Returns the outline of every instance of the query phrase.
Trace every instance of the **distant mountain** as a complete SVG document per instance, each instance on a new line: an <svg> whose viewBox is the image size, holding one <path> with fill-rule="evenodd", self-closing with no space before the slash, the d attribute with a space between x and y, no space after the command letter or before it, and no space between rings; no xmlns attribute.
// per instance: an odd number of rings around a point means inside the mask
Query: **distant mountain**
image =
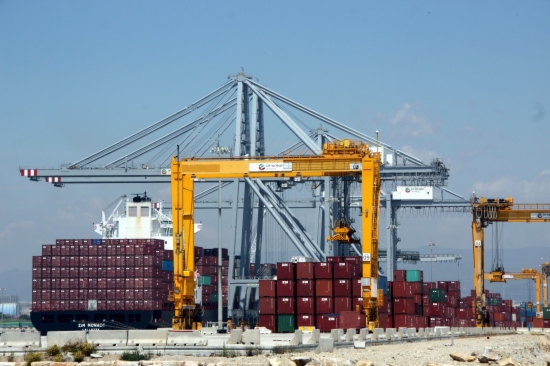
<svg viewBox="0 0 550 366"><path fill-rule="evenodd" d="M4 295L19 296L20 301L31 301L32 297L32 270L16 269L0 272L0 287L5 288Z"/></svg>

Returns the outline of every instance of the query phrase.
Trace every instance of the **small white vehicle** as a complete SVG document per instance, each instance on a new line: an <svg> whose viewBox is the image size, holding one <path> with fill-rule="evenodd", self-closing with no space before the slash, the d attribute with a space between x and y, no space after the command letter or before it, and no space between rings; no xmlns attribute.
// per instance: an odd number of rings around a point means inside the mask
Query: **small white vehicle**
<svg viewBox="0 0 550 366"><path fill-rule="evenodd" d="M265 327L257 327L253 328L256 330L260 330L260 334L271 334L272 332L271 330Z"/></svg>

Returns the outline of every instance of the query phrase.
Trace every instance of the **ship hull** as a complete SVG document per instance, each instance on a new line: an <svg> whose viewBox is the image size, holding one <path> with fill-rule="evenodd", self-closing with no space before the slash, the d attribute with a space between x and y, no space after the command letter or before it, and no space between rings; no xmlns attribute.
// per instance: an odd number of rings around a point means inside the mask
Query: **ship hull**
<svg viewBox="0 0 550 366"><path fill-rule="evenodd" d="M174 311L150 310L128 312L124 311L35 311L31 312L31 320L34 326L42 335L46 335L50 331L69 331L84 330L88 331L101 330L153 329L164 327L171 327L171 320Z"/></svg>

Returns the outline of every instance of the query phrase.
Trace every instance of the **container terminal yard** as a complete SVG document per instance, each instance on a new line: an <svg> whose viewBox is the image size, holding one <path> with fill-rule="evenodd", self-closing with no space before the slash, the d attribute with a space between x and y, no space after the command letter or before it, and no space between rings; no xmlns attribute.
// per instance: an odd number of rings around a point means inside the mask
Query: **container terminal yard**
<svg viewBox="0 0 550 366"><path fill-rule="evenodd" d="M227 344L259 344L260 336L287 332L289 344L331 349L337 342L369 341L507 333L522 328L550 329L550 309L547 304L548 263L538 269L525 269L520 273L507 272L501 258L495 258L492 268L485 268L485 228L509 222L550 223L550 204L515 202L513 198L470 197L466 199L447 188L450 172L440 158L426 163L381 141L377 131L374 138L336 121L270 89L240 71L220 87L185 108L85 158L54 168L20 167L20 175L33 181L44 181L57 188L82 184L161 184L171 187L171 202L164 208L145 194L123 197L112 214L93 227L98 237L86 239L62 239L42 246L42 252L33 256L31 319L37 334L23 340L4 332L0 345L39 346L45 336L49 345L66 336L94 339L107 338L97 344L188 346L199 347L213 345L224 332ZM428 255L397 250L397 212L410 209L471 215L471 244L474 266L471 282L425 280L423 271L398 269L399 258L428 262L461 257L437 254ZM517 303L485 289L485 280L502 283L516 278L536 281L538 301ZM264 117L269 112L298 139L276 155L267 156L265 150ZM209 210L218 222L218 247L212 250L201 247L196 210ZM265 250L277 235L291 245L279 248L285 260L268 262ZM161 149L172 153L159 165L133 162ZM153 141L140 145L148 135L175 122L185 121L180 127ZM298 112L324 126L314 130L304 130ZM221 146L221 131L230 131L232 147ZM232 223L222 229L222 210ZM310 341L303 343L302 334L311 334ZM382 238L386 248L378 247ZM201 229L215 231L215 226Z"/></svg>

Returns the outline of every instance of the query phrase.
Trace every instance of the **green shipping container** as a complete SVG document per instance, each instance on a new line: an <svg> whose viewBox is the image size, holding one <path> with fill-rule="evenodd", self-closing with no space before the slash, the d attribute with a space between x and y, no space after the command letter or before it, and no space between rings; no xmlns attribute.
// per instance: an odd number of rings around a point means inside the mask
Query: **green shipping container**
<svg viewBox="0 0 550 366"><path fill-rule="evenodd" d="M204 276L200 276L198 285L201 286L210 286L211 284L211 279L210 275L202 275Z"/></svg>
<svg viewBox="0 0 550 366"><path fill-rule="evenodd" d="M429 294L429 302L445 303L446 301L446 295L445 290L441 289L430 289Z"/></svg>
<svg viewBox="0 0 550 366"><path fill-rule="evenodd" d="M550 319L550 307L543 307L543 319Z"/></svg>
<svg viewBox="0 0 550 366"><path fill-rule="evenodd" d="M487 300L487 304L493 306L500 306L501 304L501 299L497 298L488 298Z"/></svg>
<svg viewBox="0 0 550 366"><path fill-rule="evenodd" d="M295 330L295 316L293 315L278 315L277 318L277 332L280 333L293 333Z"/></svg>
<svg viewBox="0 0 550 366"><path fill-rule="evenodd" d="M423 280L423 276L422 271L418 270L406 270L406 282L422 282Z"/></svg>
<svg viewBox="0 0 550 366"><path fill-rule="evenodd" d="M218 294L216 293L214 293L210 295L211 301L213 303L217 303L218 301Z"/></svg>

